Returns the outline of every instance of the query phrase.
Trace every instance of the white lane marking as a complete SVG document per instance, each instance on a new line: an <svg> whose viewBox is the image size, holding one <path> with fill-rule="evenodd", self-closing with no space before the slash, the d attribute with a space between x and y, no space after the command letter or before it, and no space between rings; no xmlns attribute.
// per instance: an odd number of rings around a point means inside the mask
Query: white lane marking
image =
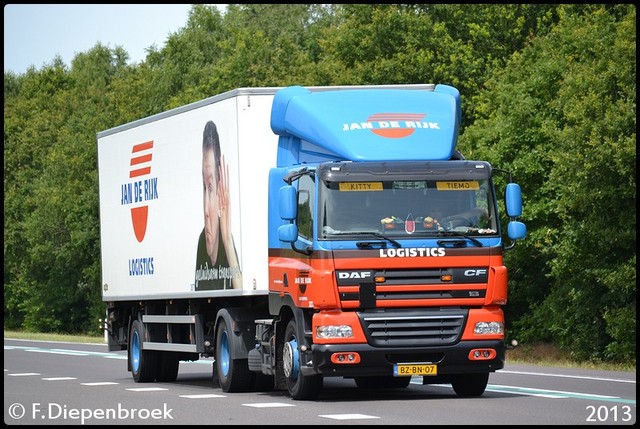
<svg viewBox="0 0 640 429"><path fill-rule="evenodd" d="M375 416L360 414L336 414L334 415L319 415L319 417L327 418L337 420L363 419L376 419L380 418L379 416Z"/></svg>
<svg viewBox="0 0 640 429"><path fill-rule="evenodd" d="M568 395L585 397L594 398L619 399L618 397L605 395L589 394L577 392L542 389L526 387L513 386L499 385L495 385L494 384L490 385L491 389L495 387L509 390L513 389L517 391L530 392L548 394L553 394Z"/></svg>
<svg viewBox="0 0 640 429"><path fill-rule="evenodd" d="M10 376L31 376L42 375L39 373L16 373L12 374L7 374Z"/></svg>
<svg viewBox="0 0 640 429"><path fill-rule="evenodd" d="M56 354L65 355L84 356L88 356L89 354L88 353L69 351L46 350L44 350L46 349L26 349L24 350L28 352L45 353Z"/></svg>
<svg viewBox="0 0 640 429"><path fill-rule="evenodd" d="M84 383L80 383L81 385L90 386L95 386L112 385L116 385L120 383L114 382L86 382Z"/></svg>
<svg viewBox="0 0 640 429"><path fill-rule="evenodd" d="M561 374L543 373L530 372L518 371L500 370L499 374L506 373L521 375L543 376L554 377L567 378L584 379L598 381L606 381L626 383L631 383L635 384L637 380L630 380L610 378L598 377L582 376Z"/></svg>
<svg viewBox="0 0 640 429"><path fill-rule="evenodd" d="M560 395L544 394L539 394L528 392L522 392L511 390L504 390L489 388L487 388L487 391L517 395L530 396L541 397L553 399L565 399L569 396Z"/></svg>
<svg viewBox="0 0 640 429"><path fill-rule="evenodd" d="M103 343L76 342L68 341L59 341L43 340L27 339L7 338L3 338L6 340L16 341L31 342L52 343L52 342L61 344L80 345L96 346L107 345L106 341Z"/></svg>
<svg viewBox="0 0 640 429"><path fill-rule="evenodd" d="M618 397L593 394L588 394L576 392L562 391L514 386L489 384L486 389L488 391L502 393L552 398L554 399L569 398L571 397L576 398L608 399L621 399ZM450 386L445 384L443 385L439 385L433 384L432 387L450 388Z"/></svg>
<svg viewBox="0 0 640 429"><path fill-rule="evenodd" d="M191 395L179 395L179 397L190 399L198 399L217 398L222 398L226 397L225 395L211 394L195 394Z"/></svg>
<svg viewBox="0 0 640 429"><path fill-rule="evenodd" d="M58 381L71 380L75 380L78 378L74 377L45 377L41 379L45 381Z"/></svg>
<svg viewBox="0 0 640 429"><path fill-rule="evenodd" d="M160 391L166 391L170 389L165 388L152 387L148 388L131 388L125 389L129 391L139 392L143 392Z"/></svg>
<svg viewBox="0 0 640 429"><path fill-rule="evenodd" d="M296 406L294 404L280 403L256 403L254 404L243 404L241 405L250 407L259 408L266 408L285 407L292 407Z"/></svg>
<svg viewBox="0 0 640 429"><path fill-rule="evenodd" d="M110 352L103 352L81 351L62 349L47 349L35 347L15 346L5 345L4 350L14 350L16 349L26 351L44 353L62 354L82 356L99 356L109 359L118 359L123 360L127 359L127 355L118 354ZM205 358L195 361L181 361L181 363L187 364L199 364L212 365L213 361L212 359Z"/></svg>

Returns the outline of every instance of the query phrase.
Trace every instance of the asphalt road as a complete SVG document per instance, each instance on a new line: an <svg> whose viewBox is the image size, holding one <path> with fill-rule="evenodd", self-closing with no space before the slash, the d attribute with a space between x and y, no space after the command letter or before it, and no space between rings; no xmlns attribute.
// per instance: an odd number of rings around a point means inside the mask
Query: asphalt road
<svg viewBox="0 0 640 429"><path fill-rule="evenodd" d="M225 393L211 381L212 359L181 363L177 382L171 383L135 383L126 368L126 352L108 352L106 345L31 341L4 339L4 423L10 425L34 424L38 425L125 424L295 425L634 425L636 421L636 373L517 365L507 364L504 369L491 375L484 395L478 398L458 398L450 385L422 385L421 377L415 377L406 389L359 390L352 379L325 378L323 391L317 401L294 401L281 391L267 392Z"/></svg>

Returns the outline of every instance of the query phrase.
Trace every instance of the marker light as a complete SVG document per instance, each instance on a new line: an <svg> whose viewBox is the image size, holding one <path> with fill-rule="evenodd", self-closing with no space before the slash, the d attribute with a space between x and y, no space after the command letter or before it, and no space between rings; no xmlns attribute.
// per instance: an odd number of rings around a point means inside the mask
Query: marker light
<svg viewBox="0 0 640 429"><path fill-rule="evenodd" d="M489 348L487 349L475 349L471 350L468 356L468 360L491 360L496 358L497 352L493 349Z"/></svg>
<svg viewBox="0 0 640 429"><path fill-rule="evenodd" d="M337 364L358 364L361 360L359 353L355 352L340 352L338 353L333 353L330 358L332 363Z"/></svg>

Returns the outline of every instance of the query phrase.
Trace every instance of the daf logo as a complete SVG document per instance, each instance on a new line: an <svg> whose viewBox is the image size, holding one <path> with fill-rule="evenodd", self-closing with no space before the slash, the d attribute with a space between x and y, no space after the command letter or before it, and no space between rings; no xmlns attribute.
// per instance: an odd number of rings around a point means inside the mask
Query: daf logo
<svg viewBox="0 0 640 429"><path fill-rule="evenodd" d="M479 276L483 276L487 274L487 270L485 269L469 269L464 271L464 276L471 277Z"/></svg>
<svg viewBox="0 0 640 429"><path fill-rule="evenodd" d="M338 278L341 279L363 279L370 278L371 276L371 272L339 272L338 274Z"/></svg>

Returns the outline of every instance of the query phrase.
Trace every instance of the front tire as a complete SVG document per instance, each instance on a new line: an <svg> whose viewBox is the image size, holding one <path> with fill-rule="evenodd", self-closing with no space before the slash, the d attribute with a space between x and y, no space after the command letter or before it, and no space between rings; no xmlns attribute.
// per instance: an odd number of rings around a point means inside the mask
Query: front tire
<svg viewBox="0 0 640 429"><path fill-rule="evenodd" d="M454 376L451 383L454 390L458 396L471 397L481 396L484 392L488 383L489 373L476 373L474 374L463 374Z"/></svg>
<svg viewBox="0 0 640 429"><path fill-rule="evenodd" d="M318 396L322 388L323 380L321 375L304 376L300 370L301 364L301 358L299 350L299 346L300 342L297 335L296 327L296 323L294 319L289 321L285 330L285 334L282 353L284 373L286 380L287 389L290 396L295 400L313 400Z"/></svg>

